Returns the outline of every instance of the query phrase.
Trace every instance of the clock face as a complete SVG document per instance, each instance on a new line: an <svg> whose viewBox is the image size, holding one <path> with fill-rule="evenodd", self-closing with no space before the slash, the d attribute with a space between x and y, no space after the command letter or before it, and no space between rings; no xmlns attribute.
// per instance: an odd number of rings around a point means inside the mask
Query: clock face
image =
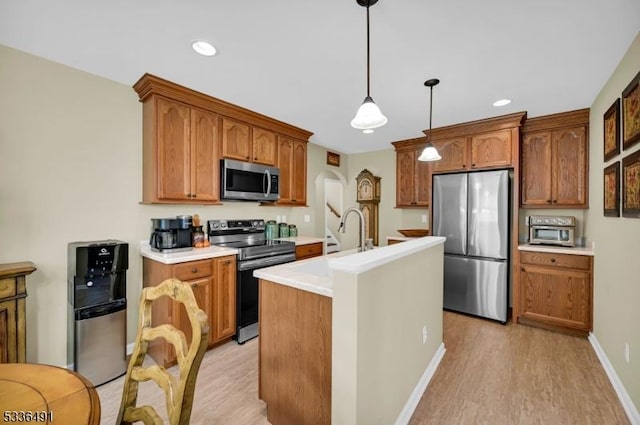
<svg viewBox="0 0 640 425"><path fill-rule="evenodd" d="M368 179L362 179L359 183L357 192L358 200L373 200L373 187L372 182Z"/></svg>

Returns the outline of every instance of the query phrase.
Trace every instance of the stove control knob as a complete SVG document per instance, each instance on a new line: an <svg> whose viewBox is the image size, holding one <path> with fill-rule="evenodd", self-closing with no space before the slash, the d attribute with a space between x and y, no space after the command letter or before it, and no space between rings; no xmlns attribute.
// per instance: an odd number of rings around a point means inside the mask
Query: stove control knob
<svg viewBox="0 0 640 425"><path fill-rule="evenodd" d="M221 228L225 228L227 227L227 223L225 222L221 222L221 225L220 223Z"/></svg>
<svg viewBox="0 0 640 425"><path fill-rule="evenodd" d="M258 225L258 221L252 221L251 224L253 227L257 227Z"/></svg>
<svg viewBox="0 0 640 425"><path fill-rule="evenodd" d="M213 222L212 225L213 228L216 229L220 226L219 225L217 222Z"/></svg>
<svg viewBox="0 0 640 425"><path fill-rule="evenodd" d="M259 223L260 226L263 226L264 224L264 220L260 220Z"/></svg>

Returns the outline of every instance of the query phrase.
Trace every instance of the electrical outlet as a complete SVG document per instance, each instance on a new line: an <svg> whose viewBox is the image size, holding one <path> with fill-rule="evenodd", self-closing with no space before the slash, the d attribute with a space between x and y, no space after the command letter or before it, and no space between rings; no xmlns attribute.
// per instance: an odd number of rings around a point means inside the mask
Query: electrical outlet
<svg viewBox="0 0 640 425"><path fill-rule="evenodd" d="M422 223L426 223L427 221L427 215L421 215L421 221Z"/></svg>
<svg viewBox="0 0 640 425"><path fill-rule="evenodd" d="M287 218L286 215L283 215L282 218L282 222L286 222L285 223L287 222Z"/></svg>
<svg viewBox="0 0 640 425"><path fill-rule="evenodd" d="M629 364L630 362L630 350L629 343L625 342L625 348L624 352L626 363Z"/></svg>
<svg viewBox="0 0 640 425"><path fill-rule="evenodd" d="M281 216L280 215L276 215L276 222L278 223L282 222Z"/></svg>
<svg viewBox="0 0 640 425"><path fill-rule="evenodd" d="M423 344L426 344L428 335L427 328L426 324L422 329L422 338Z"/></svg>
<svg viewBox="0 0 640 425"><path fill-rule="evenodd" d="M305 214L304 217L304 221L305 223L309 223L311 219L309 214Z"/></svg>

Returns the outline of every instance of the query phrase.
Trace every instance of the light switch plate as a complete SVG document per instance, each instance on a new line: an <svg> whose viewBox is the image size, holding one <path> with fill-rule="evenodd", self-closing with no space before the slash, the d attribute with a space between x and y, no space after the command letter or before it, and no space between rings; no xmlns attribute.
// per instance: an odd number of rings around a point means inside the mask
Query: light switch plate
<svg viewBox="0 0 640 425"><path fill-rule="evenodd" d="M421 215L421 221L422 223L426 223L427 221L427 216L425 215Z"/></svg>
<svg viewBox="0 0 640 425"><path fill-rule="evenodd" d="M310 221L310 216L309 214L305 214L304 217L304 221L305 223L309 223Z"/></svg>

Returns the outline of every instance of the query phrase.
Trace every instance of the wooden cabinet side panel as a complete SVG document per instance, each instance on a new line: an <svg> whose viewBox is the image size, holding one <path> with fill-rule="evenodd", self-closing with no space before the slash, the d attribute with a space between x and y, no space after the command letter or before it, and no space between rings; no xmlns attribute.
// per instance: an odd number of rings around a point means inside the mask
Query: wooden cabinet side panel
<svg viewBox="0 0 640 425"><path fill-rule="evenodd" d="M256 127L252 128L252 161L258 163L270 166L274 166L276 164L277 144L277 137L275 133Z"/></svg>
<svg viewBox="0 0 640 425"><path fill-rule="evenodd" d="M415 202L416 206L428 207L430 203L431 195L431 163L416 160L420 154L420 149L415 154L416 161Z"/></svg>
<svg viewBox="0 0 640 425"><path fill-rule="evenodd" d="M512 165L512 155L511 130L503 130L494 132L477 135L472 136L470 141L471 155L471 168L506 167Z"/></svg>
<svg viewBox="0 0 640 425"><path fill-rule="evenodd" d="M158 130L158 198L163 199L187 199L190 192L190 127L191 111L189 107L181 103L161 98L158 98Z"/></svg>
<svg viewBox="0 0 640 425"><path fill-rule="evenodd" d="M0 363L14 362L16 347L16 339L15 335L16 331L15 326L15 301L0 301Z"/></svg>
<svg viewBox="0 0 640 425"><path fill-rule="evenodd" d="M332 305L330 298L266 281L260 279L260 336L259 355L260 395L267 405L267 417L270 423L286 425L328 425L331 421L331 320Z"/></svg>
<svg viewBox="0 0 640 425"><path fill-rule="evenodd" d="M207 111L196 109L192 109L192 120L193 126L192 137L191 164L192 198L196 200L219 201L219 179L220 181L218 156L219 148L219 135L220 131L219 124L219 120L217 115Z"/></svg>
<svg viewBox="0 0 640 425"><path fill-rule="evenodd" d="M244 161L250 161L251 145L251 141L249 135L250 131L250 127L246 124L223 117L222 120L222 145L221 149L222 153L222 157Z"/></svg>
<svg viewBox="0 0 640 425"><path fill-rule="evenodd" d="M522 158L521 167L521 204L526 205L551 205L552 191L551 162L552 155L551 142L551 132L541 132L523 136L521 154Z"/></svg>
<svg viewBox="0 0 640 425"><path fill-rule="evenodd" d="M553 131L552 135L554 164L552 170L552 179L555 183L553 200L553 204L580 207L587 207L587 190L588 172L586 128L583 126Z"/></svg>
<svg viewBox="0 0 640 425"><path fill-rule="evenodd" d="M522 316L529 319L570 328L585 330L591 330L591 286L590 273L582 271L553 269L535 266L523 266L520 275Z"/></svg>

